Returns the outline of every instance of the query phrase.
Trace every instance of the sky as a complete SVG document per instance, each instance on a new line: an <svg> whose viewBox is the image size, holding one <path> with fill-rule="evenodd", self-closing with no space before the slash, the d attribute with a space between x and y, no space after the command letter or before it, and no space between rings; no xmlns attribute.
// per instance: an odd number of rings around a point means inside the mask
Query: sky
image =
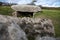
<svg viewBox="0 0 60 40"><path fill-rule="evenodd" d="M40 5L50 7L60 7L60 0L36 0L38 1L34 3L37 5ZM0 0L0 1L5 2L14 3L23 4L27 4L32 2L32 0Z"/></svg>

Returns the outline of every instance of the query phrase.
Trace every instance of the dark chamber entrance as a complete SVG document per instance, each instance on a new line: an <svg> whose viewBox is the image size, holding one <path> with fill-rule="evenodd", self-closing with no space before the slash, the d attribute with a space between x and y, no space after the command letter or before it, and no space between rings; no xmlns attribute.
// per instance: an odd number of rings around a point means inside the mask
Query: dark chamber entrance
<svg viewBox="0 0 60 40"><path fill-rule="evenodd" d="M23 16L28 17L33 17L33 12L23 12L17 11L17 16L19 17L20 16L25 17Z"/></svg>

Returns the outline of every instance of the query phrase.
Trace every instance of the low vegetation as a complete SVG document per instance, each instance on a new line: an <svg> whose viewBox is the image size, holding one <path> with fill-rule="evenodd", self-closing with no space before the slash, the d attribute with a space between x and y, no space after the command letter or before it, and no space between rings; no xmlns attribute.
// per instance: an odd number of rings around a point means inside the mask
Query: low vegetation
<svg viewBox="0 0 60 40"><path fill-rule="evenodd" d="M56 37L60 37L60 10L56 9L52 10L53 9L42 9L42 12L40 12L36 13L34 17L47 18L51 19L53 23L54 24ZM9 7L11 6L0 6L0 14L3 15L12 15L10 14L14 11Z"/></svg>
<svg viewBox="0 0 60 40"><path fill-rule="evenodd" d="M0 6L0 14L3 15L11 15L11 14L13 11L10 6Z"/></svg>

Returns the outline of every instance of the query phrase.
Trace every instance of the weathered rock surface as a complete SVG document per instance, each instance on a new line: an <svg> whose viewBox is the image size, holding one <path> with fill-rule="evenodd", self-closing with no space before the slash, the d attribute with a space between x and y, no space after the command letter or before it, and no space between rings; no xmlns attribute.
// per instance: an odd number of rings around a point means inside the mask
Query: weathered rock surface
<svg viewBox="0 0 60 40"><path fill-rule="evenodd" d="M47 37L49 36L39 37L39 36L34 40L57 40L53 37Z"/></svg>
<svg viewBox="0 0 60 40"><path fill-rule="evenodd" d="M52 37L55 35L54 31L54 27L51 20L50 19L46 19L36 18L31 18L27 17L21 18L13 17L0 15L0 40L29 40L27 39L33 40L31 39L35 40L36 37L36 40L39 35L39 38L41 38L45 36ZM45 39L40 39L42 40L43 40ZM39 39L38 38L38 40L39 40ZM48 39L47 38L47 40L48 40Z"/></svg>
<svg viewBox="0 0 60 40"><path fill-rule="evenodd" d="M16 22L17 22L18 19L13 17L13 18L12 17L2 16L2 15L0 15L0 40L27 40L27 38L25 33ZM17 21L15 22L15 21ZM16 19L16 20L15 20Z"/></svg>
<svg viewBox="0 0 60 40"><path fill-rule="evenodd" d="M33 5L12 5L11 8L16 11L25 12L36 12L41 11L41 8L37 6Z"/></svg>

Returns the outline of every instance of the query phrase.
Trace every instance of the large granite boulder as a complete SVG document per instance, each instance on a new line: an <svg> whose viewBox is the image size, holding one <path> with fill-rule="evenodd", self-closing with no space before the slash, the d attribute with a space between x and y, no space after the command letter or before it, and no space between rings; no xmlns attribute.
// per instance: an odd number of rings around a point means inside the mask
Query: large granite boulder
<svg viewBox="0 0 60 40"><path fill-rule="evenodd" d="M19 25L17 24L16 23L14 19L18 20L19 19L12 17L14 18L5 16L0 15L0 40L27 40L27 38L25 32L21 29Z"/></svg>
<svg viewBox="0 0 60 40"><path fill-rule="evenodd" d="M32 40L36 40L34 39L45 37L43 36L54 37L55 33L54 32L54 27L51 20L50 19L46 19L36 18L31 18L27 17L21 18L13 17L0 15L0 40L29 40L27 39ZM38 40L39 40L40 39L38 39Z"/></svg>
<svg viewBox="0 0 60 40"><path fill-rule="evenodd" d="M25 17L21 19L19 23L18 23L25 32L29 38L30 36L33 37L31 36L36 37L39 35L41 37L46 36L53 37L55 35L54 31L54 27L51 20L50 19L46 19L36 18L31 18L27 17L26 19Z"/></svg>
<svg viewBox="0 0 60 40"><path fill-rule="evenodd" d="M16 11L12 14L16 14L18 17L19 13L21 17L22 14L22 17L24 13L24 16L28 16L26 15L31 16L33 16L33 13L41 11L41 8L39 6L31 5L12 5L11 8Z"/></svg>

